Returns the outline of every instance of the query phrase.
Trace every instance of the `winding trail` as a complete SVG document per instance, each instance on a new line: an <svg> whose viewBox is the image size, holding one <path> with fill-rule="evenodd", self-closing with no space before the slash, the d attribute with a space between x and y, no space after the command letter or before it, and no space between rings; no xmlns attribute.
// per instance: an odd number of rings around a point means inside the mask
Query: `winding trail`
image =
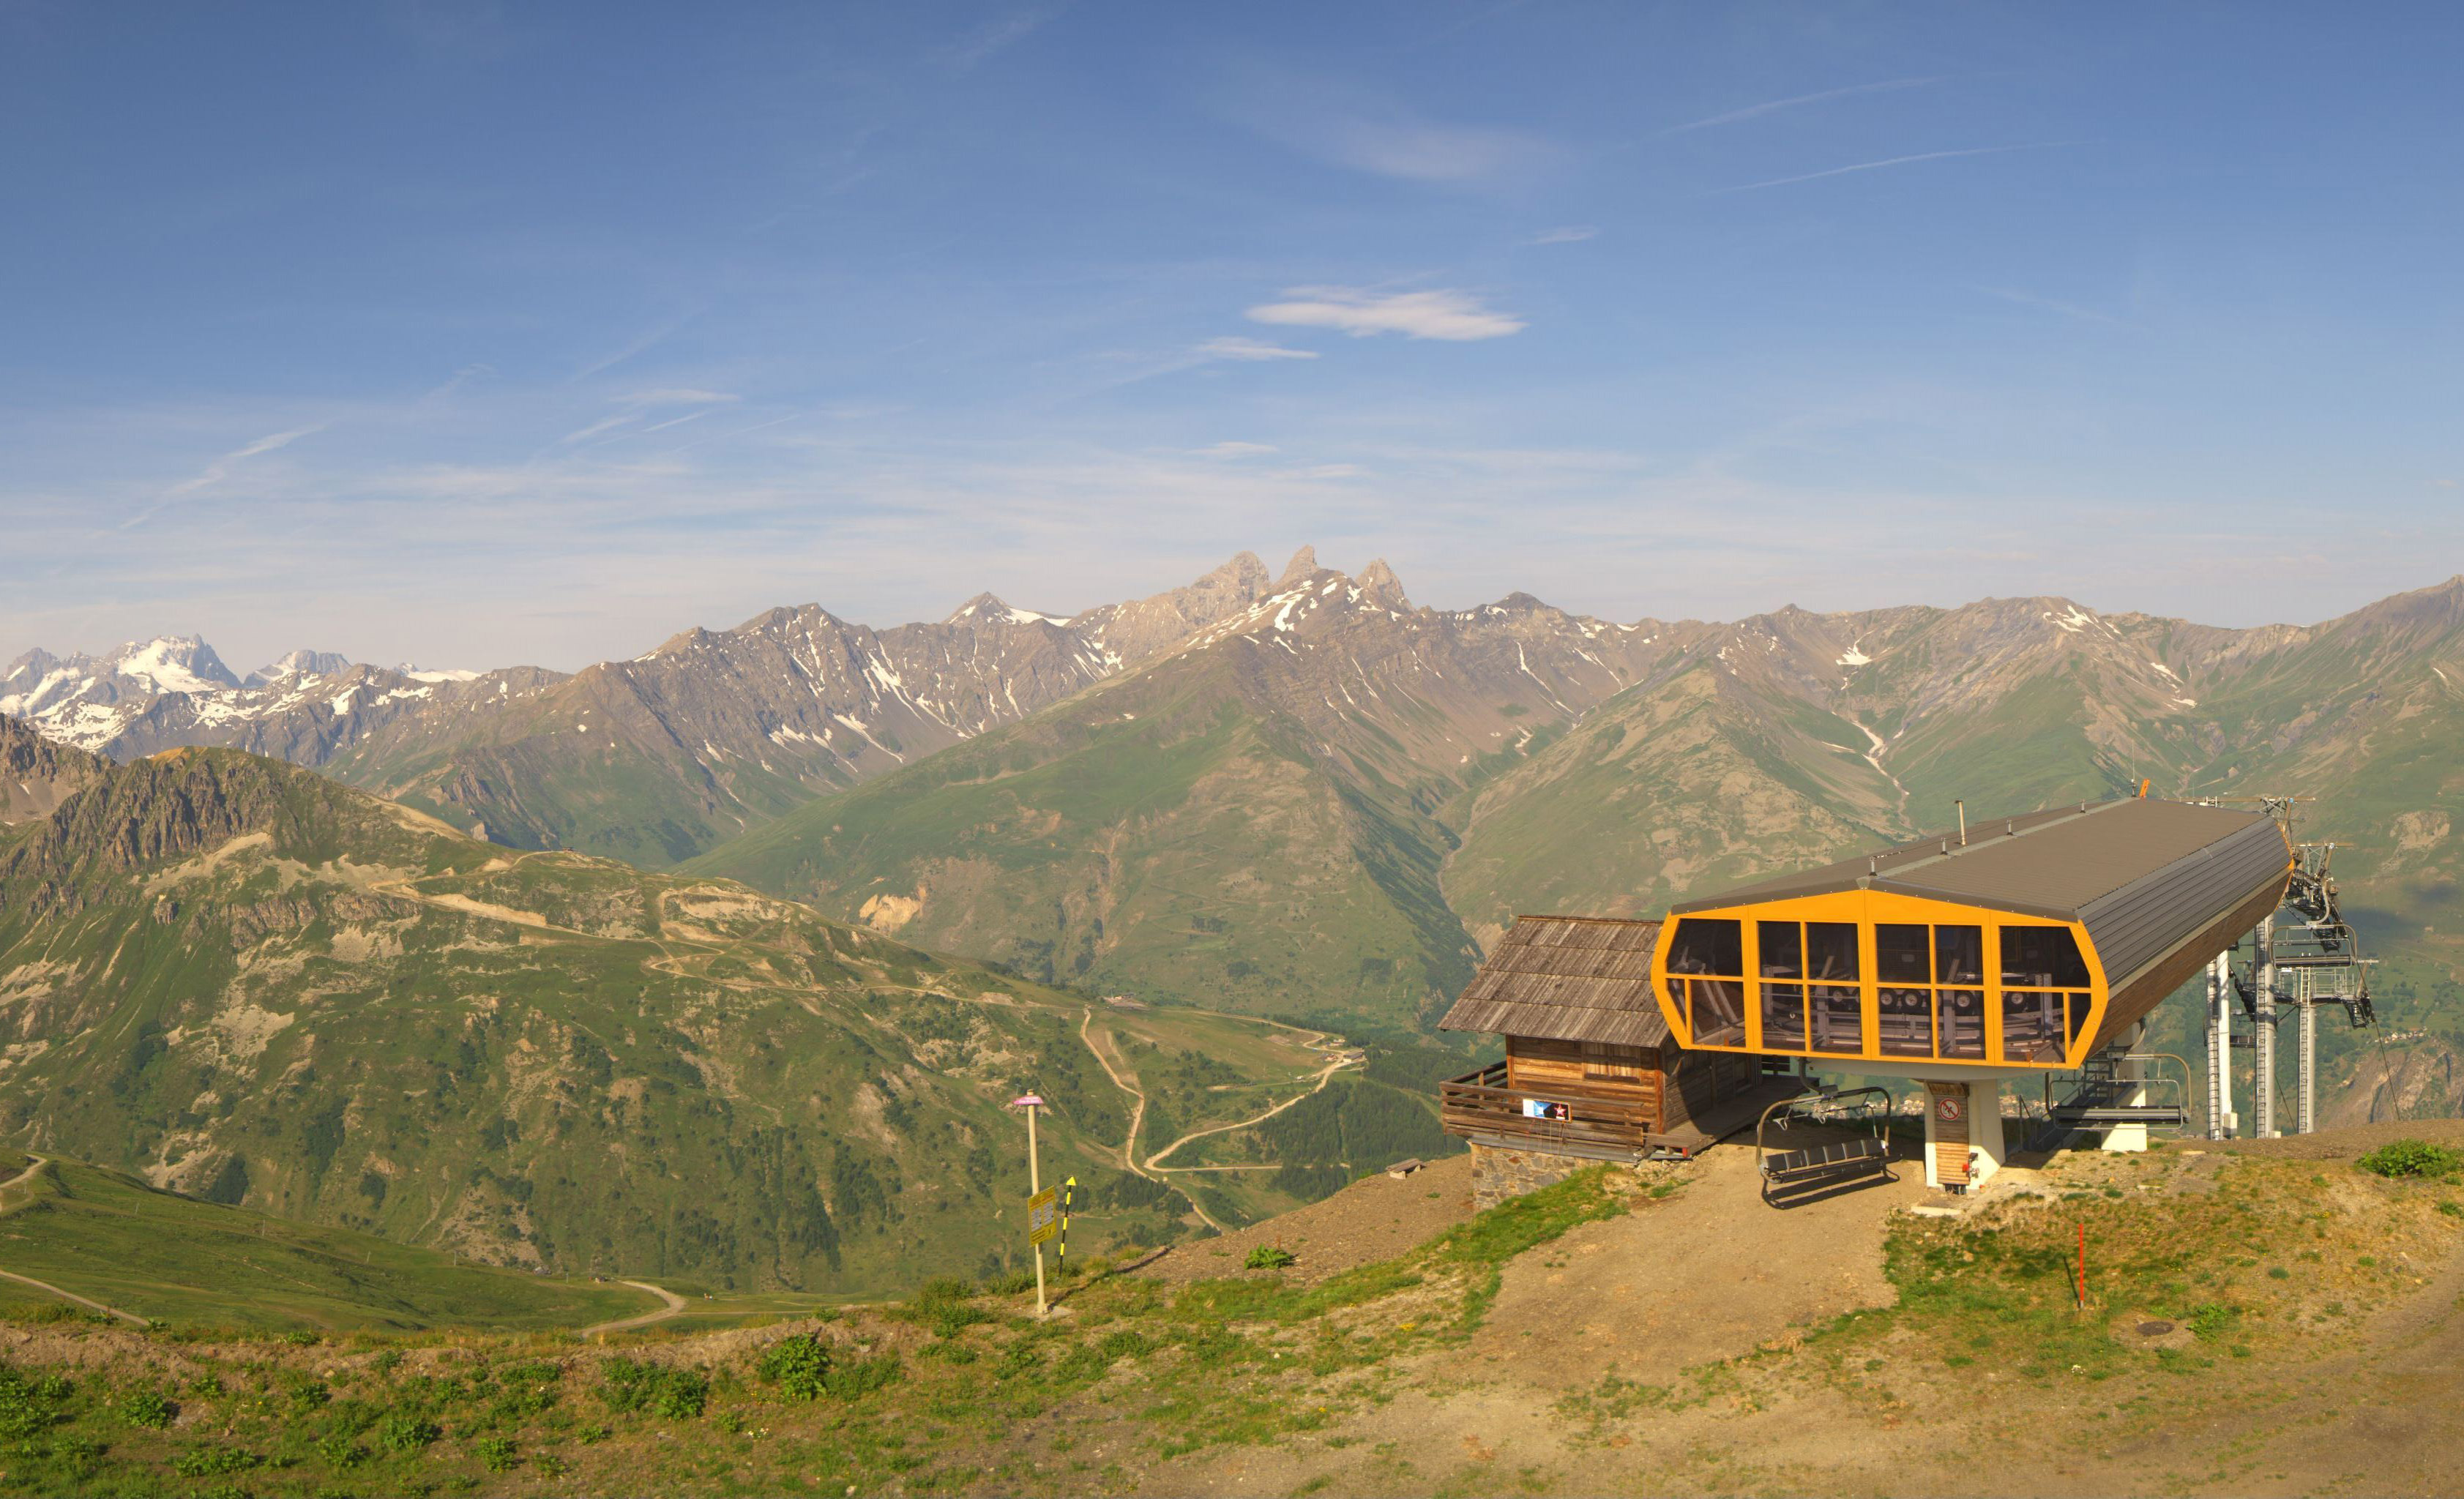
<svg viewBox="0 0 2464 1499"><path fill-rule="evenodd" d="M1121 1151L1123 1165L1132 1173L1167 1186L1172 1185L1139 1163L1136 1157L1136 1145L1147 1105L1146 1094L1114 1067L1104 1046L1099 1046L1091 1036L1092 1005L1084 1009L1080 1035L1082 1042L1095 1057L1114 1085L1134 1099L1133 1115ZM1174 1187L1196 1215L1220 1235L1227 1231L1223 1225L1213 1218L1193 1194Z"/></svg>
<svg viewBox="0 0 2464 1499"><path fill-rule="evenodd" d="M1082 1015L1081 1039L1115 1086L1134 1099L1133 1113L1121 1151L1123 1165L1133 1173L1154 1179L1138 1163L1135 1157L1135 1148L1147 1105L1146 1094L1114 1067L1104 1046L1099 1046L1091 1036L1092 1006L1087 1006Z"/></svg>
<svg viewBox="0 0 2464 1499"><path fill-rule="evenodd" d="M627 1331L647 1326L674 1317L684 1312L690 1304L686 1298L656 1285L643 1281L627 1280L621 1284L653 1293L664 1303L661 1310L627 1318L615 1319L588 1326L579 1330L578 1335L586 1337L606 1333Z"/></svg>
<svg viewBox="0 0 2464 1499"><path fill-rule="evenodd" d="M49 1163L48 1158L29 1153L29 1163L24 1169L4 1182L0 1182L0 1194L26 1182Z"/></svg>
<svg viewBox="0 0 2464 1499"><path fill-rule="evenodd" d="M1352 1065L1347 1059L1337 1056L1319 1071L1313 1087L1249 1118L1188 1133L1147 1158L1146 1165L1152 1171L1187 1171L1212 1169L1203 1167L1168 1167L1160 1164L1165 1157L1193 1140L1255 1125L1285 1112L1322 1091L1335 1073Z"/></svg>
<svg viewBox="0 0 2464 1499"><path fill-rule="evenodd" d="M0 1277L43 1290L65 1300L131 1323L139 1327L151 1327L150 1319L102 1303L42 1281L10 1270L0 1269ZM29 1153L29 1165L0 1185L0 1193L25 1183L50 1163L49 1158Z"/></svg>

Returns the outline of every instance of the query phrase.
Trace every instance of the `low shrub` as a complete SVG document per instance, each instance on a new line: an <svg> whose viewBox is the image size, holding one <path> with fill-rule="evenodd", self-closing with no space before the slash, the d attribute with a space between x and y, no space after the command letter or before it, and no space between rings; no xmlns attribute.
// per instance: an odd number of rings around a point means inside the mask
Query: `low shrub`
<svg viewBox="0 0 2464 1499"><path fill-rule="evenodd" d="M518 1466L520 1460L516 1444L511 1439L501 1436L491 1436L480 1439L473 1446L484 1466L493 1472L507 1472Z"/></svg>
<svg viewBox="0 0 2464 1499"><path fill-rule="evenodd" d="M1028 1268L1007 1271L983 1281L983 1289L991 1293L1004 1295L1018 1294L1032 1289L1035 1284L1034 1271Z"/></svg>
<svg viewBox="0 0 2464 1499"><path fill-rule="evenodd" d="M643 1363L618 1356L602 1365L601 1397L612 1411L637 1411L667 1419L692 1419L701 1415L708 1400L709 1382L705 1375L682 1368Z"/></svg>
<svg viewBox="0 0 2464 1499"><path fill-rule="evenodd" d="M382 1419L375 1428L378 1444L388 1452L399 1454L418 1451L442 1437L442 1430L435 1422L415 1415L398 1414Z"/></svg>
<svg viewBox="0 0 2464 1499"><path fill-rule="evenodd" d="M356 1466L369 1458L368 1450L344 1432L330 1432L318 1441L317 1449L320 1457L331 1466L345 1469Z"/></svg>
<svg viewBox="0 0 2464 1499"><path fill-rule="evenodd" d="M121 1416L131 1425L158 1430L167 1428L176 1417L179 1408L160 1391L149 1387L133 1391L121 1400Z"/></svg>
<svg viewBox="0 0 2464 1499"><path fill-rule="evenodd" d="M2389 1142L2360 1157L2356 1164L2362 1169L2390 1179L2447 1177L2455 1175L2464 1164L2464 1157L2455 1151L2416 1139L2401 1139Z"/></svg>
<svg viewBox="0 0 2464 1499"><path fill-rule="evenodd" d="M756 1369L761 1381L778 1386L782 1394L793 1400L812 1400L826 1392L826 1378L833 1363L828 1346L812 1337L790 1337L774 1344L762 1353Z"/></svg>
<svg viewBox="0 0 2464 1499"><path fill-rule="evenodd" d="M976 1288L963 1281L943 1277L927 1280L896 1313L904 1319L929 1326L938 1337L953 1337L965 1327L993 1320L993 1313L975 1304Z"/></svg>
<svg viewBox="0 0 2464 1499"><path fill-rule="evenodd" d="M186 1477L217 1476L249 1470L260 1466L264 1460L257 1454L244 1449L208 1446L182 1452L173 1459L172 1466L175 1472Z"/></svg>
<svg viewBox="0 0 2464 1499"><path fill-rule="evenodd" d="M903 1377L903 1367L897 1354L886 1352L873 1357L840 1364L830 1370L824 1379L825 1388L835 1398L850 1401L895 1382Z"/></svg>
<svg viewBox="0 0 2464 1499"><path fill-rule="evenodd" d="M1260 1245L1252 1247L1243 1261L1244 1268L1251 1269L1277 1269L1288 1267L1297 1262L1297 1255L1277 1245Z"/></svg>
<svg viewBox="0 0 2464 1499"><path fill-rule="evenodd" d="M22 1444L64 1418L57 1408L74 1391L74 1383L59 1376L28 1377L0 1365L0 1443Z"/></svg>

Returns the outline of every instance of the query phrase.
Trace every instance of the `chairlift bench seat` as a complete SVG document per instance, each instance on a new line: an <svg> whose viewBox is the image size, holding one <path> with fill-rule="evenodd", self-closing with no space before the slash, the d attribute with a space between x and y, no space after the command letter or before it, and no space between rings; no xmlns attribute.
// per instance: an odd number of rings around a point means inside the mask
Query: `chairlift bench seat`
<svg viewBox="0 0 2464 1499"><path fill-rule="evenodd" d="M1884 1141L1868 1135L1850 1139L1821 1143L1770 1155L1760 1163L1764 1179L1774 1184L1793 1184L1816 1179L1886 1172L1888 1168L1888 1148Z"/></svg>

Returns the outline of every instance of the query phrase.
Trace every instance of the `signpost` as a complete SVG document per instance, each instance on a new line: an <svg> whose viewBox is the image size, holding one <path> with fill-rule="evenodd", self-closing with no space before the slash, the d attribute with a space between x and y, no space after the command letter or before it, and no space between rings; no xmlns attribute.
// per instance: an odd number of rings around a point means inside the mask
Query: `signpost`
<svg viewBox="0 0 2464 1499"><path fill-rule="evenodd" d="M1041 1188L1036 1128L1037 1111L1046 1104L1040 1096L1030 1092L1014 1100L1012 1107L1023 1109L1026 1113L1029 1155L1030 1194L1028 1201L1029 1241L1035 1251L1036 1268L1037 1310L1039 1318L1048 1315L1043 1245L1057 1229L1056 1195Z"/></svg>

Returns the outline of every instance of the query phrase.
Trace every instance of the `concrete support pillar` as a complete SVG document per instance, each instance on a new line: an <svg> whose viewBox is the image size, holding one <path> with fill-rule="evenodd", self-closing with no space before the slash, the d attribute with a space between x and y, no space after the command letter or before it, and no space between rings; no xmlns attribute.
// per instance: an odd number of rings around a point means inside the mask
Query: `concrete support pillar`
<svg viewBox="0 0 2464 1499"><path fill-rule="evenodd" d="M2207 1120L2209 1139L2220 1140L2231 1137L2234 1124L2231 1094L2231 1006L2233 999L2230 977L2230 952L2214 958L2208 968L2207 1063Z"/></svg>
<svg viewBox="0 0 2464 1499"><path fill-rule="evenodd" d="M2003 1082L1998 1079L1970 1083L1971 1124L1970 1129L1971 1161L1971 1186L1980 1185L2001 1169L2008 1157L2002 1099Z"/></svg>
<svg viewBox="0 0 2464 1499"><path fill-rule="evenodd" d="M2116 1062L2117 1088L2114 1102L2122 1107L2144 1107L2148 1100L2142 1063L2123 1059ZM2142 1121L2111 1125L2106 1129L2101 1148L2108 1152L2134 1153L2146 1151L2149 1141L2147 1125ZM2113 1045L2117 1051L2126 1053L2137 1050L2145 1035L2145 1021L2133 1025L2117 1037Z"/></svg>
<svg viewBox="0 0 2464 1499"><path fill-rule="evenodd" d="M2273 959L2273 915L2261 920L2255 932L2255 1058L2254 1107L2255 1138L2273 1138L2280 1135L2276 1124L2276 1033L2275 967Z"/></svg>
<svg viewBox="0 0 2464 1499"><path fill-rule="evenodd" d="M1947 1182L1941 1167L1964 1149L1968 1165L1967 1188L1978 1187L2002 1167L2008 1155L2001 1113L2001 1081L1925 1082L1925 1180L1928 1187L1943 1188ZM1945 1118L1946 1100L1956 1111L1957 1118Z"/></svg>

